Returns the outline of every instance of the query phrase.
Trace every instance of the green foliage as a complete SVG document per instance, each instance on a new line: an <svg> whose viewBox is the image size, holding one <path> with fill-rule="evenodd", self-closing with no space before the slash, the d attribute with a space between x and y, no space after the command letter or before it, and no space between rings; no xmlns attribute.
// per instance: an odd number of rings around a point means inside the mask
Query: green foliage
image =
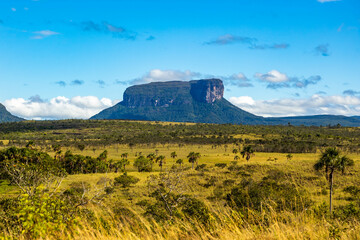
<svg viewBox="0 0 360 240"><path fill-rule="evenodd" d="M11 147L0 151L1 179L9 179L12 183L17 185L23 192L31 196L36 193L42 185L47 185L51 184L65 176L65 173L58 162L51 158L47 153L36 150L37 149Z"/></svg>
<svg viewBox="0 0 360 240"><path fill-rule="evenodd" d="M255 152L300 153L314 153L318 150L323 148L336 146L344 151L356 153L360 148L358 143L360 140L360 128L347 128L291 126L254 126L225 124L221 125L203 124L186 125L182 123L172 124L111 120L107 121L87 120L62 120L60 121L29 121L12 123L0 124L0 138L10 140L10 146L15 145L25 146L27 142L31 140L36 141L37 146L58 145L64 147L70 147L77 148L78 139L90 149L98 149L101 147L114 144L125 144L133 147L139 144L188 144L229 145L234 144L238 149L240 144L251 145ZM237 135L246 135L257 136L253 139L244 139Z"/></svg>
<svg viewBox="0 0 360 240"><path fill-rule="evenodd" d="M135 160L133 165L138 169L138 172L150 172L152 171L153 161L143 156L140 156Z"/></svg>
<svg viewBox="0 0 360 240"><path fill-rule="evenodd" d="M200 153L196 152L190 152L187 157L189 162L192 163L192 168L194 168L194 163L197 163L199 158L201 157Z"/></svg>
<svg viewBox="0 0 360 240"><path fill-rule="evenodd" d="M132 176L127 175L126 171L124 174L119 176L114 179L114 185L120 185L124 188L130 187L130 186L139 182L140 180L139 178Z"/></svg>
<svg viewBox="0 0 360 240"><path fill-rule="evenodd" d="M338 149L334 148L327 148L322 154L320 158L314 165L314 169L318 171L322 169L325 169L326 178L328 179L330 187L329 195L330 199L330 214L332 211L332 203L333 185L334 173L339 170L340 171L344 174L346 168L347 168L354 165L354 161L346 156L340 156L340 152Z"/></svg>
<svg viewBox="0 0 360 240"><path fill-rule="evenodd" d="M205 171L206 169L207 164L202 164L197 166L196 166L195 170L198 171Z"/></svg>
<svg viewBox="0 0 360 240"><path fill-rule="evenodd" d="M72 205L68 205L58 198L49 196L46 194L41 195L37 195L31 198L26 195L20 198L19 203L19 221L22 227L22 234L31 238L35 238L44 237L53 234L59 233L66 228L73 227L76 225L77 221L75 217L69 214L70 213L69 209Z"/></svg>
<svg viewBox="0 0 360 240"><path fill-rule="evenodd" d="M248 209L254 210L259 212L263 211L267 211L272 208L278 211L286 210L291 211L301 211L308 207L311 203L305 190L291 182L289 182L283 172L279 171L272 171L260 181L255 181L252 179L243 178L239 185L231 189L231 193L227 195L226 199L229 205L234 208L239 210L244 213L248 211Z"/></svg>
<svg viewBox="0 0 360 240"><path fill-rule="evenodd" d="M228 165L225 163L215 163L215 166L220 168L224 168Z"/></svg>
<svg viewBox="0 0 360 240"><path fill-rule="evenodd" d="M250 145L246 145L248 146L244 146L242 151L240 153L244 159L245 157L248 162L253 155L254 157L254 151Z"/></svg>
<svg viewBox="0 0 360 240"><path fill-rule="evenodd" d="M73 154L69 149L64 155L60 157L62 166L66 171L66 172L70 174L89 173L100 173L107 172L110 166L110 165L107 161L107 152L106 150L102 153L98 156L100 157L94 158L89 156L85 156L77 154Z"/></svg>
<svg viewBox="0 0 360 240"><path fill-rule="evenodd" d="M178 159L177 161L176 159L176 163L180 165L180 167L183 163L183 159Z"/></svg>
<svg viewBox="0 0 360 240"><path fill-rule="evenodd" d="M197 221L197 223L200 223L206 226L209 226L214 220L214 218L211 213L208 207L201 201L195 198L189 197L188 196L182 205L182 211L184 214L188 219L193 219Z"/></svg>

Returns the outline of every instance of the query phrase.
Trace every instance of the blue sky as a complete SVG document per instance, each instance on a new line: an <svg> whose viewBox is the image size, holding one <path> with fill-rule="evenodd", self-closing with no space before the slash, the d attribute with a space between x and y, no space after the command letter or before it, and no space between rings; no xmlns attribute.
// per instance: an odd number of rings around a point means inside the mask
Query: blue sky
<svg viewBox="0 0 360 240"><path fill-rule="evenodd" d="M121 100L124 90L131 85L154 81L183 80L217 77L224 80L226 98L239 107L261 116L274 116L326 114L360 115L360 0L247 0L199 1L103 0L0 0L0 79L2 86L0 90L0 101L14 114L30 119L87 118L105 108L111 106Z"/></svg>

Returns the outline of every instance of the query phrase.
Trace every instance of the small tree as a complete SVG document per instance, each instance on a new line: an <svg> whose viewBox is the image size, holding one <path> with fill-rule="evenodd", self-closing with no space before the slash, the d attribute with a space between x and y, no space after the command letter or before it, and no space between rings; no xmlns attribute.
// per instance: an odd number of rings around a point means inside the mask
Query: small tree
<svg viewBox="0 0 360 240"><path fill-rule="evenodd" d="M180 167L181 167L183 163L183 159L180 159L176 160L176 163L180 165Z"/></svg>
<svg viewBox="0 0 360 240"><path fill-rule="evenodd" d="M175 159L177 157L177 153L175 151L171 153L171 158Z"/></svg>
<svg viewBox="0 0 360 240"><path fill-rule="evenodd" d="M122 169L124 170L122 171L126 171L126 165L129 165L130 163L128 159L127 160L128 156L128 153L122 153L121 155L121 159L119 163L120 164Z"/></svg>
<svg viewBox="0 0 360 240"><path fill-rule="evenodd" d="M237 155L235 155L234 158L235 161L237 161L241 158Z"/></svg>
<svg viewBox="0 0 360 240"><path fill-rule="evenodd" d="M243 150L241 152L242 157L245 158L246 158L247 161L249 161L251 157L252 156L256 155L254 153L254 151L251 146L247 145L249 146L244 146Z"/></svg>
<svg viewBox="0 0 360 240"><path fill-rule="evenodd" d="M154 162L154 161L156 158L157 154L153 153L151 153L147 155L147 158L153 162Z"/></svg>
<svg viewBox="0 0 360 240"><path fill-rule="evenodd" d="M289 154L286 155L287 160L292 160L293 156L293 155L289 153Z"/></svg>
<svg viewBox="0 0 360 240"><path fill-rule="evenodd" d="M156 162L159 164L160 170L162 173L162 168L165 163L165 156L161 155L156 158Z"/></svg>
<svg viewBox="0 0 360 240"><path fill-rule="evenodd" d="M77 147L81 152L85 149L85 144L78 144Z"/></svg>
<svg viewBox="0 0 360 240"><path fill-rule="evenodd" d="M130 187L130 186L139 182L140 180L139 178L132 176L127 175L126 171L124 174L119 176L114 179L114 185L120 185L124 188Z"/></svg>
<svg viewBox="0 0 360 240"><path fill-rule="evenodd" d="M234 149L233 148L232 153L237 154L238 153L238 149Z"/></svg>
<svg viewBox="0 0 360 240"><path fill-rule="evenodd" d="M332 211L332 202L333 188L333 184L334 172L338 170L344 172L346 167L352 166L354 165L354 161L349 158L345 156L340 156L340 152L336 148L332 148L330 147L325 150L322 154L319 160L315 163L314 168L314 169L318 171L322 169L325 169L325 173L329 182L330 188L329 199L330 197L330 214Z"/></svg>
<svg viewBox="0 0 360 240"><path fill-rule="evenodd" d="M190 152L187 157L189 162L192 163L192 169L194 169L194 163L196 163L197 165L198 160L201 156L200 153Z"/></svg>
<svg viewBox="0 0 360 240"><path fill-rule="evenodd" d="M151 172L152 170L153 161L149 160L151 159L145 158L144 156L140 156L135 160L134 165L134 167L138 168L138 171L141 172Z"/></svg>

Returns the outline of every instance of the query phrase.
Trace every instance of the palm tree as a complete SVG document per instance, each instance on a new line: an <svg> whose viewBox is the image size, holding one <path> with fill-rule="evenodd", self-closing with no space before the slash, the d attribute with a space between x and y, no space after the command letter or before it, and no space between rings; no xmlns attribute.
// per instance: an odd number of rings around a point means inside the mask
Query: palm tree
<svg viewBox="0 0 360 240"><path fill-rule="evenodd" d="M195 161L197 164L198 159L201 157L200 153L190 152L187 157L189 162L192 163L192 169L194 169L194 165Z"/></svg>
<svg viewBox="0 0 360 240"><path fill-rule="evenodd" d="M159 162L159 165L161 169L160 171L162 172L162 167L164 163L165 165L165 156L161 155L156 158L156 162Z"/></svg>
<svg viewBox="0 0 360 240"><path fill-rule="evenodd" d="M122 170L126 172L126 165L129 165L130 163L128 159L127 160L128 156L128 153L122 153L121 155L121 159L116 166L116 171L114 172L118 172L118 169L119 167L124 169Z"/></svg>
<svg viewBox="0 0 360 240"><path fill-rule="evenodd" d="M234 149L233 148L232 153L237 154L238 153L238 149Z"/></svg>
<svg viewBox="0 0 360 240"><path fill-rule="evenodd" d="M176 163L180 165L180 168L182 166L183 162L183 160L182 159L178 159L177 161L176 159Z"/></svg>
<svg viewBox="0 0 360 240"><path fill-rule="evenodd" d="M171 158L175 159L177 156L176 152L175 151L171 153Z"/></svg>
<svg viewBox="0 0 360 240"><path fill-rule="evenodd" d="M155 153L151 153L147 155L147 158L151 160L150 161L154 162L154 161L156 158L156 154Z"/></svg>
<svg viewBox="0 0 360 240"><path fill-rule="evenodd" d="M330 162L338 157L340 153L339 152L336 148L330 147L326 149L325 149L317 163L314 166L315 170L319 170L323 168L325 169L325 175L327 180L329 180L329 167L331 164Z"/></svg>
<svg viewBox="0 0 360 240"><path fill-rule="evenodd" d="M237 155L235 155L234 158L235 161L237 161L241 158Z"/></svg>
<svg viewBox="0 0 360 240"><path fill-rule="evenodd" d="M291 160L293 157L294 156L290 153L286 155L287 160Z"/></svg>
<svg viewBox="0 0 360 240"><path fill-rule="evenodd" d="M329 196L330 200L330 214L332 211L332 204L333 184L334 172L337 170L342 171L343 174L346 168L354 165L354 161L349 158L346 156L340 156L340 151L335 148L327 148L322 154L320 158L314 165L314 169L318 171L324 168L326 176L329 182L330 188L330 192Z"/></svg>
<svg viewBox="0 0 360 240"><path fill-rule="evenodd" d="M354 166L354 160L353 160L346 156L342 156L342 158L341 156L339 160L340 162L340 169L342 173L343 176L345 173L346 168L352 166Z"/></svg>
<svg viewBox="0 0 360 240"><path fill-rule="evenodd" d="M241 154L243 158L246 157L246 160L249 161L251 157L252 156L256 155L254 153L254 151L251 146L247 145L249 146L244 146L244 147L240 154Z"/></svg>

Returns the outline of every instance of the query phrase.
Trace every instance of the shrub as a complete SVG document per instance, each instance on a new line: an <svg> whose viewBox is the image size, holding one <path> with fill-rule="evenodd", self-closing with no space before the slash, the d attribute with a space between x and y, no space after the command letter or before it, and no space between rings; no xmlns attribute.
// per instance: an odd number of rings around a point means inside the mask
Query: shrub
<svg viewBox="0 0 360 240"><path fill-rule="evenodd" d="M124 188L129 187L133 184L134 184L138 183L140 179L136 177L132 176L128 176L126 172L124 174L120 176L115 178L114 180L114 184L116 185L120 185Z"/></svg>
<svg viewBox="0 0 360 240"><path fill-rule="evenodd" d="M268 176L264 177L262 180L257 182L251 179L244 178L239 185L233 188L226 198L229 205L234 208L244 211L248 209L259 211L263 210L270 206L278 211L286 210L293 211L302 211L311 204L306 191L292 183L288 182L284 177L282 172L278 171L271 171Z"/></svg>
<svg viewBox="0 0 360 240"><path fill-rule="evenodd" d="M225 163L216 163L215 166L220 168L224 168L228 165Z"/></svg>
<svg viewBox="0 0 360 240"><path fill-rule="evenodd" d="M138 170L138 172L151 172L152 170L152 168L153 162L149 159L143 156L139 156L135 161L134 164L134 168L135 166Z"/></svg>
<svg viewBox="0 0 360 240"><path fill-rule="evenodd" d="M208 207L201 201L195 198L189 197L183 202L182 207L182 211L187 219L194 219L198 222L203 224L207 226L209 226L213 220L213 217Z"/></svg>

